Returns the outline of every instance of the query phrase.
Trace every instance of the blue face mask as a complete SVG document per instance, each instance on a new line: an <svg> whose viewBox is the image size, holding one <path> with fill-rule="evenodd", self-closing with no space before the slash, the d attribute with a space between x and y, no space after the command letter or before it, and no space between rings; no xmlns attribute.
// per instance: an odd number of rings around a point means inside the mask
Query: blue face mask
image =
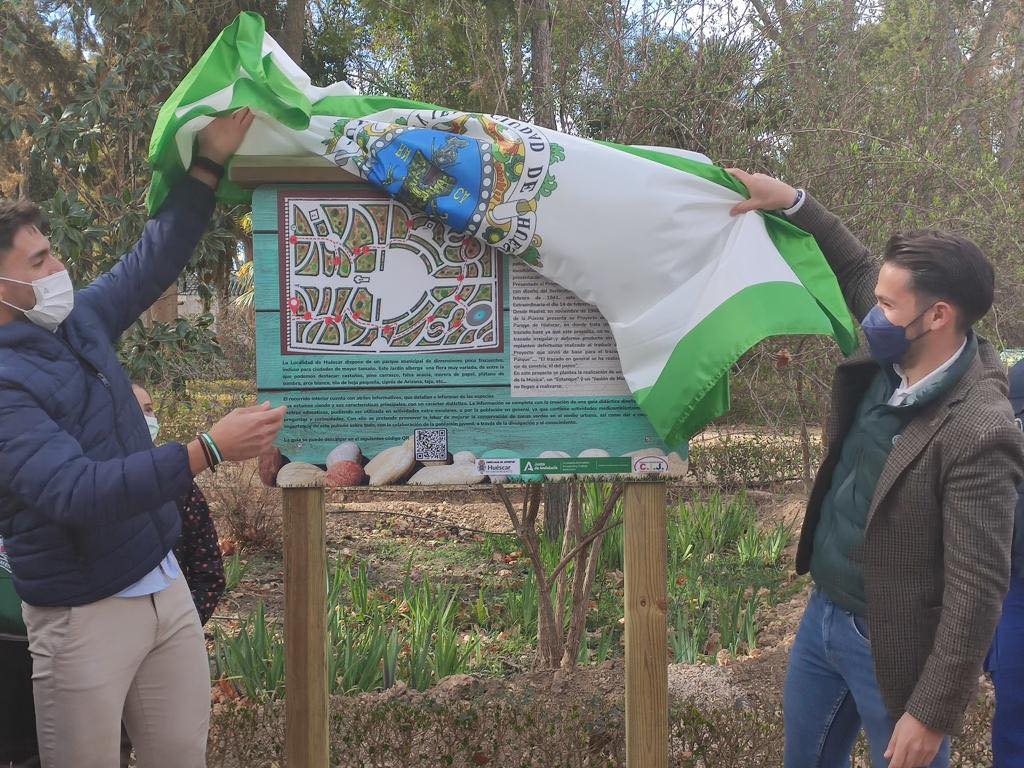
<svg viewBox="0 0 1024 768"><path fill-rule="evenodd" d="M901 361L913 342L930 333L930 328L912 339L907 338L906 332L909 327L919 319L935 304L928 307L905 326L896 325L887 319L880 305L875 305L861 322L861 327L865 334L873 357L878 361L884 363L897 363Z"/></svg>

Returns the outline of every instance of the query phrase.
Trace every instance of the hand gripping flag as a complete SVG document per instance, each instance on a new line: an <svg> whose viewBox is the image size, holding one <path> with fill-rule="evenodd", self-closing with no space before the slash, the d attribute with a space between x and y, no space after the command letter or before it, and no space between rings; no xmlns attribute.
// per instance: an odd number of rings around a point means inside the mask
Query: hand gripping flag
<svg viewBox="0 0 1024 768"><path fill-rule="evenodd" d="M642 410L668 445L680 444L729 408L729 366L754 345L771 335L831 334L847 354L857 345L855 327L835 279L813 238L777 216L751 213L731 218L728 210L746 195L743 186L702 156L678 150L599 143L505 117L456 111L402 99L359 95L345 83L316 88L265 30L261 16L243 12L217 39L163 105L151 140L150 159L154 172L148 205L154 211L190 164L195 134L215 116L248 106L257 117L236 157L261 155L315 158L350 172L457 231L531 265L535 270L599 308L614 334L625 380ZM250 194L225 179L217 193L224 201L246 201Z"/></svg>

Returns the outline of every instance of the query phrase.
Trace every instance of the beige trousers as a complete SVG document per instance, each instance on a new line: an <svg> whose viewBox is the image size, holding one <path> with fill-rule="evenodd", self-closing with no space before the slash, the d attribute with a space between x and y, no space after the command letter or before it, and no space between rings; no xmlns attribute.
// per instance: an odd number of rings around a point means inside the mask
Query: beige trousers
<svg viewBox="0 0 1024 768"><path fill-rule="evenodd" d="M33 685L40 754L43 768L114 768L118 767L122 717L134 746L139 768L204 768L210 703L209 667L201 624L184 578L179 576L166 590L149 596L126 598L112 597L84 606L56 608L22 606L33 660Z"/></svg>

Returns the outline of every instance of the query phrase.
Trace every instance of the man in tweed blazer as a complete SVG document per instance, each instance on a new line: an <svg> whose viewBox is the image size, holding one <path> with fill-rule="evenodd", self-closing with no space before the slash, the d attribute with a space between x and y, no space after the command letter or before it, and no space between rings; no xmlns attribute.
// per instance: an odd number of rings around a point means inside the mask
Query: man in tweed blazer
<svg viewBox="0 0 1024 768"><path fill-rule="evenodd" d="M859 729L866 731L875 768L911 768L949 764L949 735L959 734L993 634L1008 585L1016 488L1024 475L1024 443L1007 400L1005 372L993 347L970 328L991 307L994 279L991 265L973 242L948 232L925 231L892 237L881 266L840 221L806 193L765 175L733 171L752 196L733 210L736 216L757 210L777 211L814 236L835 273L852 312L861 322L869 346L840 364L834 377L831 413L825 433L827 452L809 499L797 555L797 572L811 572L815 586L792 650L784 698L786 768L847 765Z"/></svg>

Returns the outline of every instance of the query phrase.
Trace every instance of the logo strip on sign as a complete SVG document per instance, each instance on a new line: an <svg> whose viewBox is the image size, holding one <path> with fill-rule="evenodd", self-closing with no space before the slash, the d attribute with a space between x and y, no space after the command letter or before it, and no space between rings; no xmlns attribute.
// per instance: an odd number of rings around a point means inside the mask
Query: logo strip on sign
<svg viewBox="0 0 1024 768"><path fill-rule="evenodd" d="M522 472L526 474L616 474L632 472L632 460L628 457L588 457L584 458L525 458L520 460Z"/></svg>
<svg viewBox="0 0 1024 768"><path fill-rule="evenodd" d="M530 458L514 459L506 458L477 460L477 469L480 474L496 476L535 475L558 474L558 475L585 474L607 475L612 474L639 474L644 475L665 473L670 469L664 457L655 455L638 458L621 457L551 458Z"/></svg>

